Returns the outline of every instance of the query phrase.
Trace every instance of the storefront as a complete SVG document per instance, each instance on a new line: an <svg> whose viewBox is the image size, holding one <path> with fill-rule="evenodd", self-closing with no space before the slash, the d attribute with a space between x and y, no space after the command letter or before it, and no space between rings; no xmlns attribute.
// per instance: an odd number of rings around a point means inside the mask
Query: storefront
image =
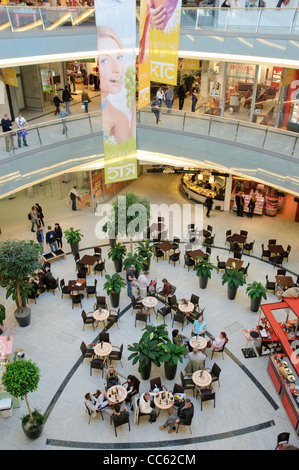
<svg viewBox="0 0 299 470"><path fill-rule="evenodd" d="M211 194L214 201L214 205L215 209L224 210L225 195L226 175L217 174L209 170L203 170L205 169L192 173L192 172L183 174L181 181L183 191L187 195L188 199L204 204L208 195Z"/></svg>

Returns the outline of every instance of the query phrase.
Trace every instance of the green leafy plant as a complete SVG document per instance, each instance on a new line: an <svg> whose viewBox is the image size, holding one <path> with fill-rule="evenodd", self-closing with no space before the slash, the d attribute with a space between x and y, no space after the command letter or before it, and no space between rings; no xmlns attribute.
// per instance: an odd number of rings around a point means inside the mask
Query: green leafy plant
<svg viewBox="0 0 299 470"><path fill-rule="evenodd" d="M113 247L112 246L108 252L108 258L109 258L113 261L123 259L125 256L127 251L125 245L122 243L116 243Z"/></svg>
<svg viewBox="0 0 299 470"><path fill-rule="evenodd" d="M150 325L146 326L143 330L144 332L139 342L132 343L128 346L128 350L132 352L128 359L133 361L132 363L133 365L139 362L138 369L141 373L143 369L147 367L150 362L153 362L158 368L161 364L161 358L164 353L164 351L161 346L169 341L168 333L166 329L168 325L164 324L158 326Z"/></svg>
<svg viewBox="0 0 299 470"><path fill-rule="evenodd" d="M262 283L254 281L254 282L248 284L246 288L246 292L249 297L254 300L261 297L265 299L266 301L267 297L267 292L266 288L262 285Z"/></svg>
<svg viewBox="0 0 299 470"><path fill-rule="evenodd" d="M200 261L194 265L193 269L196 273L196 276L210 279L211 277L212 270L216 268L215 267L209 260L209 258L207 259L205 259L201 257L197 257L197 259Z"/></svg>
<svg viewBox="0 0 299 470"><path fill-rule="evenodd" d="M70 227L70 229L65 230L64 233L65 236L67 241L70 245L76 245L82 240L83 234L82 234L80 229L75 229L72 227Z"/></svg>
<svg viewBox="0 0 299 470"><path fill-rule="evenodd" d="M107 292L108 295L112 293L112 292L119 293L120 293L122 288L126 286L126 282L124 280L118 273L115 273L111 276L107 274L105 275L106 281L103 287Z"/></svg>
<svg viewBox="0 0 299 470"><path fill-rule="evenodd" d="M22 419L22 423L24 427L28 429L29 432L33 432L35 431L43 425L46 420L46 417L39 410L35 409L32 412L32 416L33 420L30 420L30 416L28 415L23 415Z"/></svg>
<svg viewBox="0 0 299 470"><path fill-rule="evenodd" d="M0 304L0 326L2 326L4 321L6 318L6 310L4 305L2 304ZM1 298L0 300L2 300Z"/></svg>
<svg viewBox="0 0 299 470"><path fill-rule="evenodd" d="M236 287L243 286L245 283L245 275L234 266L230 269L227 269L225 273L222 276L222 285L226 284L227 283L229 287Z"/></svg>
<svg viewBox="0 0 299 470"><path fill-rule="evenodd" d="M129 252L123 262L124 264L124 268L127 269L132 265L135 266L135 270L138 271L142 270L144 268L145 260L145 259L138 254L136 252L134 255L130 252Z"/></svg>
<svg viewBox="0 0 299 470"><path fill-rule="evenodd" d="M33 414L30 408L27 395L32 392L37 390L40 377L40 371L36 363L35 363L30 360L18 360L6 365L6 370L2 376L2 382L7 392L13 396L25 400L28 409L30 425L36 424L34 418Z"/></svg>
<svg viewBox="0 0 299 470"><path fill-rule="evenodd" d="M138 254L141 258L146 259L147 261L152 258L154 251L154 247L153 243L149 240L143 240L145 241L140 241L136 243L137 247L136 250Z"/></svg>
<svg viewBox="0 0 299 470"><path fill-rule="evenodd" d="M161 347L164 353L161 356L161 362L166 363L167 363L169 367L171 367L177 365L178 361L183 362L183 357L187 352L186 346L184 344L178 345L177 345L170 341L166 342L168 343L162 344L162 346Z"/></svg>
<svg viewBox="0 0 299 470"><path fill-rule="evenodd" d="M33 287L31 283L29 283L29 278L34 272L40 268L40 248L38 244L31 240L26 241L22 240L8 240L0 242L0 285L6 288L6 298L12 297L16 302L19 312L23 312L22 296L25 294L26 298Z"/></svg>

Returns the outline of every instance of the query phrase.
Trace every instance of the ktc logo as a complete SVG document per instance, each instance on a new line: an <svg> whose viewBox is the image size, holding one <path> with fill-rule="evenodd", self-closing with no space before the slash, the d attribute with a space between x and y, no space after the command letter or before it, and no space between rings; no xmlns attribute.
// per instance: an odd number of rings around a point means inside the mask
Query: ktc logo
<svg viewBox="0 0 299 470"><path fill-rule="evenodd" d="M139 103L142 104L146 103L150 101L150 89L151 88L147 87L140 90L139 91Z"/></svg>
<svg viewBox="0 0 299 470"><path fill-rule="evenodd" d="M160 79L158 78L172 80L175 78L175 65L173 64L166 63L154 61L151 61L151 68L150 72L151 74L151 78L155 78Z"/></svg>

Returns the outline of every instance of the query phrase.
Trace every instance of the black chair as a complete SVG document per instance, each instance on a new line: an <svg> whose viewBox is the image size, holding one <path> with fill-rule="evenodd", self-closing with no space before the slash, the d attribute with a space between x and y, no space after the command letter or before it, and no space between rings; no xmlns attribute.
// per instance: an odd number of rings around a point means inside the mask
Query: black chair
<svg viewBox="0 0 299 470"><path fill-rule="evenodd" d="M102 342L110 343L110 334L106 332L100 332L98 336L98 341L100 342L104 341Z"/></svg>
<svg viewBox="0 0 299 470"><path fill-rule="evenodd" d="M65 283L64 279L61 279L60 284L60 288L62 295L62 299L63 297L63 295L70 295L70 293L68 289L68 286L65 285Z"/></svg>
<svg viewBox="0 0 299 470"><path fill-rule="evenodd" d="M286 269L282 268L280 269L278 269L277 272L277 276L285 276L286 274Z"/></svg>
<svg viewBox="0 0 299 470"><path fill-rule="evenodd" d="M36 298L40 297L39 296L39 294L37 290L36 291L35 286L32 286L35 288L30 291L32 292L29 292L28 295L27 301L30 300L34 300L34 301L36 305Z"/></svg>
<svg viewBox="0 0 299 470"><path fill-rule="evenodd" d="M265 249L264 248L264 244L260 245L262 246L262 252L261 257L262 259L266 258L270 259L270 251Z"/></svg>
<svg viewBox="0 0 299 470"><path fill-rule="evenodd" d="M82 340L80 347L81 352L83 357L83 362L85 358L92 358L94 354L93 344L86 346L86 343L83 341Z"/></svg>
<svg viewBox="0 0 299 470"><path fill-rule="evenodd" d="M268 240L268 245L276 245L277 240L275 239L272 239Z"/></svg>
<svg viewBox="0 0 299 470"><path fill-rule="evenodd" d="M100 262L95 265L94 264L93 270L94 268L94 273L96 273L100 272L102 277L103 273L104 270L106 273L105 264L105 260L104 260Z"/></svg>
<svg viewBox="0 0 299 470"><path fill-rule="evenodd" d="M92 415L93 411L89 409L87 405L85 403L86 410L87 414L88 412L89 418L88 424L90 424L90 422ZM99 408L96 412L97 416L100 415L101 415L103 421L104 419L104 418L101 410Z"/></svg>
<svg viewBox="0 0 299 470"><path fill-rule="evenodd" d="M157 378L150 379L150 392L154 392L152 391L156 388L160 389L158 391L167 390L167 388L166 386L162 384L161 379L160 377L155 377Z"/></svg>
<svg viewBox="0 0 299 470"><path fill-rule="evenodd" d="M120 309L119 307L117 311L112 309L109 310L109 315L107 321L112 324L117 324L118 330L119 328L118 322L121 320L119 319L120 313Z"/></svg>
<svg viewBox="0 0 299 470"><path fill-rule="evenodd" d="M98 259L97 260L98 262L101 258L102 252L102 248L100 247L94 247L94 256L97 256Z"/></svg>
<svg viewBox="0 0 299 470"><path fill-rule="evenodd" d="M230 239L232 235L232 231L231 230L227 230L226 233L226 235L225 244L228 244L226 243L230 244Z"/></svg>
<svg viewBox="0 0 299 470"><path fill-rule="evenodd" d="M172 263L173 261L173 263L175 267L175 263L179 262L180 264L180 252L177 252L173 253L173 254L169 256L169 264L171 260Z"/></svg>
<svg viewBox="0 0 299 470"><path fill-rule="evenodd" d="M212 383L217 382L218 382L220 388L220 379L219 379L221 371L220 367L215 363L214 363L212 367L213 368L206 368L203 370L208 370L210 374L212 377Z"/></svg>
<svg viewBox="0 0 299 470"><path fill-rule="evenodd" d="M99 358L95 357L94 356L90 362L90 375L92 375L92 369L95 369L102 370L102 378L104 378L104 372L105 364L103 360Z"/></svg>
<svg viewBox="0 0 299 470"><path fill-rule="evenodd" d="M153 253L157 260L157 262L159 258L164 258L164 252L161 250L156 246L154 246L154 251Z"/></svg>
<svg viewBox="0 0 299 470"><path fill-rule="evenodd" d="M272 262L273 260L274 266L274 267L278 266L282 267L283 261L284 258L280 255L278 256L274 256Z"/></svg>
<svg viewBox="0 0 299 470"><path fill-rule="evenodd" d="M112 350L108 357L110 361L110 365L112 361L119 361L122 367L124 367L123 366L121 361L123 352L123 343L120 347L116 346L112 346L113 349Z"/></svg>
<svg viewBox="0 0 299 470"><path fill-rule="evenodd" d="M195 261L189 256L187 252L185 252L184 257L184 267L187 266L188 268L188 272L191 266L192 268L195 264Z"/></svg>
<svg viewBox="0 0 299 470"><path fill-rule="evenodd" d="M280 450L282 445L284 444L288 444L289 442L290 433L286 432L282 432L284 433L280 433L277 438L277 442L275 450Z"/></svg>
<svg viewBox="0 0 299 470"><path fill-rule="evenodd" d="M272 281L269 281L268 276L267 274L266 276L266 284L265 286L267 291L274 291L275 293L276 283Z"/></svg>
<svg viewBox="0 0 299 470"><path fill-rule="evenodd" d="M213 359L215 353L218 354L218 353L222 354L222 358L224 359L224 351L227 343L225 342L223 346L221 347L223 348L219 348L215 349L215 348L212 349L211 360Z"/></svg>
<svg viewBox="0 0 299 470"><path fill-rule="evenodd" d="M140 399L139 397L136 401L135 399L135 405L138 409L139 410L138 413L138 419L137 423L138 425L140 421L140 417L141 417L145 416L149 418L149 417L150 415L147 413L143 413L141 412L139 407ZM149 421L152 425L152 421L149 419Z"/></svg>
<svg viewBox="0 0 299 470"><path fill-rule="evenodd" d="M234 259L238 259L241 260L242 258L242 253L238 252L235 252L233 253Z"/></svg>
<svg viewBox="0 0 299 470"><path fill-rule="evenodd" d="M183 386L176 383L175 382L173 389L173 393L172 391L173 395L174 395L178 393L184 393L185 390Z"/></svg>
<svg viewBox="0 0 299 470"><path fill-rule="evenodd" d="M252 252L253 254L253 248L255 241L255 240L252 242L248 243L244 243L243 248L243 252L246 252L250 254Z"/></svg>
<svg viewBox="0 0 299 470"><path fill-rule="evenodd" d="M177 237L173 237L172 243L174 246L173 250L174 249L175 250L179 249L180 240L181 239Z"/></svg>
<svg viewBox="0 0 299 470"><path fill-rule="evenodd" d="M236 242L232 242L231 240L230 245L230 247L229 252L233 252L233 253L237 252L241 252L242 250L241 246Z"/></svg>
<svg viewBox="0 0 299 470"><path fill-rule="evenodd" d="M78 279L86 279L86 271L78 270L77 275Z"/></svg>
<svg viewBox="0 0 299 470"><path fill-rule="evenodd" d="M215 234L214 235L208 238L205 238L203 244L204 246L208 246L212 247L214 246L214 242Z"/></svg>
<svg viewBox="0 0 299 470"><path fill-rule="evenodd" d="M214 409L215 407L215 393L213 389L211 388L206 389L202 389L198 388L198 395L200 396L201 402L201 411L202 409L202 403L208 401L213 400L214 402Z"/></svg>
<svg viewBox="0 0 299 470"><path fill-rule="evenodd" d="M242 230L240 230L240 235L245 236L247 239L248 233L248 231Z"/></svg>
<svg viewBox="0 0 299 470"><path fill-rule="evenodd" d="M187 390L192 390L194 397L195 385L195 384L192 379L192 374L189 375L189 374L184 375L182 371L180 371L181 385L184 389L184 393Z"/></svg>
<svg viewBox="0 0 299 470"><path fill-rule="evenodd" d="M111 421L113 422L115 433L115 437L117 437L117 433L116 429L121 426L128 423L129 431L131 431L130 424L129 416L124 417L121 421L117 422L113 419L113 414L111 417Z"/></svg>
<svg viewBox="0 0 299 470"><path fill-rule="evenodd" d="M245 279L248 274L248 269L250 265L249 261L246 267L242 267L238 270L243 273L245 277Z"/></svg>
<svg viewBox="0 0 299 470"><path fill-rule="evenodd" d="M53 295L55 295L55 290L59 288L59 278L57 278L55 282L55 283L48 285L47 288L48 291L53 291Z"/></svg>
<svg viewBox="0 0 299 470"><path fill-rule="evenodd" d="M209 257L211 254L211 247L210 246L206 246L206 253Z"/></svg>
<svg viewBox="0 0 299 470"><path fill-rule="evenodd" d="M222 261L220 261L218 254L217 257L217 273L219 273L219 270L224 270L225 272L226 268L226 262Z"/></svg>
<svg viewBox="0 0 299 470"><path fill-rule="evenodd" d="M97 310L101 308L103 309L107 309L107 305L106 298L105 296L96 296L96 303L94 305L94 310Z"/></svg>
<svg viewBox="0 0 299 470"><path fill-rule="evenodd" d="M94 330L95 330L94 327L95 318L92 316L88 316L85 311L86 310L82 310L81 315L83 322L83 331L85 327L85 325L92 325L93 329Z"/></svg>
<svg viewBox="0 0 299 470"><path fill-rule="evenodd" d="M80 305L82 309L82 301L81 303L82 298L82 294L78 293L71 293L70 295L72 303L72 309L74 308L74 304L75 305L81 304Z"/></svg>
<svg viewBox="0 0 299 470"><path fill-rule="evenodd" d="M195 295L196 294L191 294L190 301L190 302L194 304L194 308L200 307L199 306L199 298L200 300L199 296Z"/></svg>
<svg viewBox="0 0 299 470"><path fill-rule="evenodd" d="M142 311L144 307L145 306L141 303L143 302L138 302L133 294L131 298L132 308L132 312L133 314L134 310L136 310L140 311L141 314L142 312Z"/></svg>
<svg viewBox="0 0 299 470"><path fill-rule="evenodd" d="M137 321L141 321L145 323L146 324L147 324L147 320L148 318L147 313L136 312L135 317L135 328L136 326Z"/></svg>
<svg viewBox="0 0 299 470"><path fill-rule="evenodd" d="M282 254L283 259L287 259L285 260L288 261L289 254L291 250L291 246L289 244L287 247L287 251L286 251L283 253Z"/></svg>
<svg viewBox="0 0 299 470"><path fill-rule="evenodd" d="M182 313L179 313L179 311L173 313L172 324L172 329L173 327L174 322L177 322L181 324L182 326L182 332L183 330L184 324L186 320L186 319Z"/></svg>
<svg viewBox="0 0 299 470"><path fill-rule="evenodd" d="M164 318L163 319L169 314L170 314L172 319L172 314L171 307L168 305L166 305L160 309L158 307L156 317L159 315L160 315Z"/></svg>
<svg viewBox="0 0 299 470"><path fill-rule="evenodd" d="M88 299L89 295L95 295L96 297L97 291L97 281L95 278L94 283L94 285L86 286L86 291L87 297Z"/></svg>

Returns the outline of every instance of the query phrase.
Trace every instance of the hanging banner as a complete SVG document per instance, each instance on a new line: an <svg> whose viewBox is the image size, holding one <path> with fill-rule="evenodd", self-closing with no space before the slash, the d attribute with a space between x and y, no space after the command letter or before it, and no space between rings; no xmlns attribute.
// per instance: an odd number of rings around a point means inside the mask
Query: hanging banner
<svg viewBox="0 0 299 470"><path fill-rule="evenodd" d="M95 0L95 14L97 29L97 39L99 58L99 66L102 108L105 184L128 180L137 178L136 125L136 86L135 63L136 25L136 0Z"/></svg>
<svg viewBox="0 0 299 470"><path fill-rule="evenodd" d="M151 0L150 37L150 80L171 85L177 85L177 72L178 58L181 11L181 0Z"/></svg>
<svg viewBox="0 0 299 470"><path fill-rule="evenodd" d="M139 41L139 57L138 61L139 71L138 75L139 79L138 108L139 110L150 103L150 67L149 45L150 37L150 0L141 0L140 5L140 18Z"/></svg>

